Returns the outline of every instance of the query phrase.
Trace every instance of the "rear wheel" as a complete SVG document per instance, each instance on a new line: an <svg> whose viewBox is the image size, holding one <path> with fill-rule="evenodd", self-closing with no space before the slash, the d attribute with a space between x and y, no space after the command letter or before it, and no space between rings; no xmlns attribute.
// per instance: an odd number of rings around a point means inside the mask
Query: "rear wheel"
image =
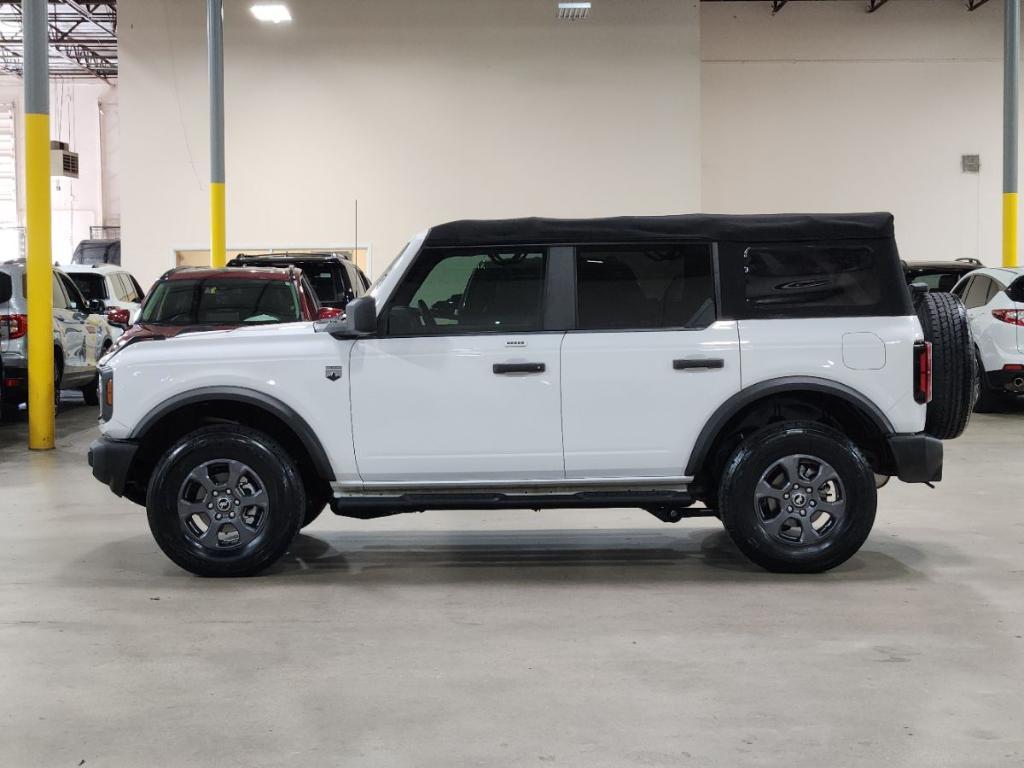
<svg viewBox="0 0 1024 768"><path fill-rule="evenodd" d="M171 560L188 571L203 576L241 576L255 574L275 562L287 551L302 522L307 500L297 465L277 442L263 432L236 425L218 425L199 429L183 437L162 456L151 477L146 502L149 524L158 545Z"/></svg>
<svg viewBox="0 0 1024 768"><path fill-rule="evenodd" d="M719 485L719 514L733 541L751 560L769 571L799 573L821 572L839 566L859 550L873 527L877 500L874 475L861 450L843 434L818 423L794 422L772 425L752 435L737 448L727 462Z"/></svg>
<svg viewBox="0 0 1024 768"><path fill-rule="evenodd" d="M932 344L933 397L927 408L925 433L940 439L952 439L961 435L968 423L977 395L977 366L975 358L973 339L966 312L960 300L954 294L930 292L920 297L915 309L922 326L925 340Z"/></svg>

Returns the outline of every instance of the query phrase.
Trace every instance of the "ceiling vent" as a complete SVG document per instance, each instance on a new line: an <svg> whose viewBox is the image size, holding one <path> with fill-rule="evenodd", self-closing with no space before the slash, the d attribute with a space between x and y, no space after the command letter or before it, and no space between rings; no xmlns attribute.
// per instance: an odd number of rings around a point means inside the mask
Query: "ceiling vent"
<svg viewBox="0 0 1024 768"><path fill-rule="evenodd" d="M587 18L591 9L591 2L559 2L557 8L557 18L561 20L574 21L582 20Z"/></svg>
<svg viewBox="0 0 1024 768"><path fill-rule="evenodd" d="M50 154L51 176L56 177L65 177L75 179L79 179L79 154L70 151L68 142L50 141Z"/></svg>

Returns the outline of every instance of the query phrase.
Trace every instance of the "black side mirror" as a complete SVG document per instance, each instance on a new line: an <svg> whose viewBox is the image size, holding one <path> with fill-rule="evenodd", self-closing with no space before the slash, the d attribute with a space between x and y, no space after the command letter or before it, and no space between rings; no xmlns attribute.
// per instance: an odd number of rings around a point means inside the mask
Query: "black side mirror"
<svg viewBox="0 0 1024 768"><path fill-rule="evenodd" d="M99 299L88 300L86 306L87 312L90 314L104 314L106 311L106 307L104 301Z"/></svg>
<svg viewBox="0 0 1024 768"><path fill-rule="evenodd" d="M376 302L373 296L364 296L351 300L346 306L345 311L351 330L355 333L361 335L368 335L376 332L377 324Z"/></svg>
<svg viewBox="0 0 1024 768"><path fill-rule="evenodd" d="M929 287L926 283L920 282L914 282L909 285L912 301L916 306L921 299L930 291Z"/></svg>

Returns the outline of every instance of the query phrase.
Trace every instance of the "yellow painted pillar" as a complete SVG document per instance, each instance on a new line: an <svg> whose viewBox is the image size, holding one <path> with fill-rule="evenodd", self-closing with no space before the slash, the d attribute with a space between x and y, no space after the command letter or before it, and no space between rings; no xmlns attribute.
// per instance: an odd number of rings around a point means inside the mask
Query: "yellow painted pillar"
<svg viewBox="0 0 1024 768"><path fill-rule="evenodd" d="M29 448L35 450L54 449L55 411L52 281L49 119L47 0L26 0L23 4L24 48L26 220L27 237L28 349L28 386Z"/></svg>
<svg viewBox="0 0 1024 768"><path fill-rule="evenodd" d="M226 263L225 166L224 153L224 100L223 69L223 0L207 0L209 88L210 106L211 181L210 189L211 223L211 267L224 267Z"/></svg>

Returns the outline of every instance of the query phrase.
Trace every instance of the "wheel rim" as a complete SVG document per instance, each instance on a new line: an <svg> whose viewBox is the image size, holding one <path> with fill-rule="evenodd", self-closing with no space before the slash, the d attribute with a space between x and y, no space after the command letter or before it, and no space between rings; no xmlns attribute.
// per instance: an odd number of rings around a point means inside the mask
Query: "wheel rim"
<svg viewBox="0 0 1024 768"><path fill-rule="evenodd" d="M206 550L220 552L242 548L257 538L265 528L269 512L269 501L266 485L260 476L246 464L232 459L216 459L199 464L187 475L180 488L177 500L178 515L185 535L191 541Z"/></svg>
<svg viewBox="0 0 1024 768"><path fill-rule="evenodd" d="M838 529L846 517L847 499L844 485L837 471L828 463L817 457L804 454L793 454L774 461L761 476L756 486L754 505L758 523L771 538L787 545L806 546L820 543L831 537Z"/></svg>

